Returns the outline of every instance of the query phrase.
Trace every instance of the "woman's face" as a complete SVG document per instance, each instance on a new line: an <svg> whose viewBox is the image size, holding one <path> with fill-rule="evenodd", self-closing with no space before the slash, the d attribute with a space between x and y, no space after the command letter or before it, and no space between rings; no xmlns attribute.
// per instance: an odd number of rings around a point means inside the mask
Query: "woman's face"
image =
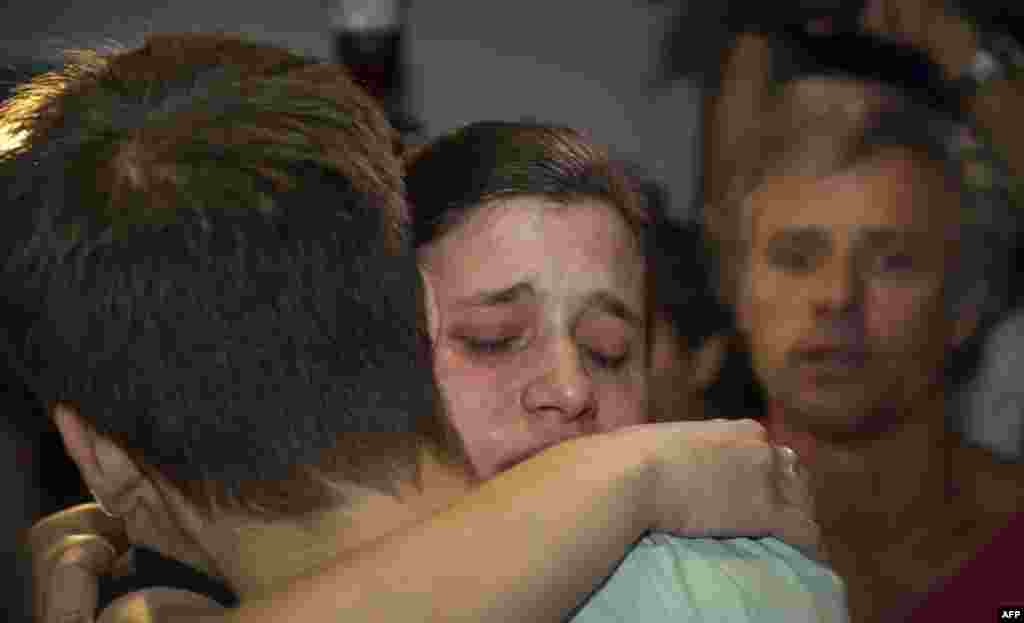
<svg viewBox="0 0 1024 623"><path fill-rule="evenodd" d="M585 199L564 205L539 197L518 197L493 201L473 211L463 223L421 251L421 264L433 291L435 316L431 323L437 375L446 398L450 420L464 444L478 477L487 479L544 448L570 438L646 421L644 265L637 243L621 216L605 202Z"/></svg>

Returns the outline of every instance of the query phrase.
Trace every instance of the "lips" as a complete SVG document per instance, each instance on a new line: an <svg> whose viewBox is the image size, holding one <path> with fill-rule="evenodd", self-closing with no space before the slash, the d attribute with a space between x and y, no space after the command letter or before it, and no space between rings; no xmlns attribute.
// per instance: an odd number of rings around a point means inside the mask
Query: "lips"
<svg viewBox="0 0 1024 623"><path fill-rule="evenodd" d="M799 358L801 363L815 370L826 372L845 373L854 371L863 367L866 361L867 353L862 347L845 344L815 344L799 349Z"/></svg>

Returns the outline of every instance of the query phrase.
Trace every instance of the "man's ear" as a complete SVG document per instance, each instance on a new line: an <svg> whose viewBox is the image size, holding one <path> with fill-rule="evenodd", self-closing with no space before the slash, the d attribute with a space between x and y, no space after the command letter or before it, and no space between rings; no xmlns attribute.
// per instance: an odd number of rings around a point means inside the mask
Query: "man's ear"
<svg viewBox="0 0 1024 623"><path fill-rule="evenodd" d="M695 389L703 390L710 386L718 376L724 361L729 339L726 335L719 333L707 338L701 348L693 353L693 384Z"/></svg>
<svg viewBox="0 0 1024 623"><path fill-rule="evenodd" d="M145 471L117 444L97 432L70 406L62 404L54 409L54 418L68 452L78 467L86 484L101 505L124 522L127 535L132 544L144 546L187 563L211 575L222 575L213 561L207 542L199 543L196 536L205 524L174 487L162 481L159 475Z"/></svg>
<svg viewBox="0 0 1024 623"><path fill-rule="evenodd" d="M77 466L87 486L97 498L101 505L115 515L122 517L127 516L139 501L140 490L148 481L133 459L114 442L95 431L74 408L66 404L57 404L54 409L54 420L61 435L66 450Z"/></svg>

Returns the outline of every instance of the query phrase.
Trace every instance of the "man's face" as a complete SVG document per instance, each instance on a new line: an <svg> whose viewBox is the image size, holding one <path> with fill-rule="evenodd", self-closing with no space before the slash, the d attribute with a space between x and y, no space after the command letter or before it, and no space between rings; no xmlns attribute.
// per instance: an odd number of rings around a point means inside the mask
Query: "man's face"
<svg viewBox="0 0 1024 623"><path fill-rule="evenodd" d="M957 326L944 300L945 273L952 265L956 246L955 196L945 193L940 173L914 163L905 152L896 150L844 172L826 177L778 177L767 181L748 199L749 255L737 303L738 320L750 343L755 369L771 398L778 400L791 411L791 425L819 435L855 435L876 432L892 424L891 416L917 401L942 375L944 357L955 338Z"/></svg>

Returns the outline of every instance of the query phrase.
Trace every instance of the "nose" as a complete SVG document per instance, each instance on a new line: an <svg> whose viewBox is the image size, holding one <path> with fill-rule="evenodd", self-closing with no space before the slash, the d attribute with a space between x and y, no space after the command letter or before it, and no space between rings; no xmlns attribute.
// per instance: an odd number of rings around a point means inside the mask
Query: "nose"
<svg viewBox="0 0 1024 623"><path fill-rule="evenodd" d="M821 315L829 315L850 313L858 308L863 294L863 280L855 260L844 258L835 258L828 262L820 268L814 282L814 301L817 312Z"/></svg>
<svg viewBox="0 0 1024 623"><path fill-rule="evenodd" d="M524 387L521 397L522 406L528 414L547 419L553 418L565 423L593 415L596 409L594 389L592 379L584 366L577 348L569 338L554 344L541 372Z"/></svg>

